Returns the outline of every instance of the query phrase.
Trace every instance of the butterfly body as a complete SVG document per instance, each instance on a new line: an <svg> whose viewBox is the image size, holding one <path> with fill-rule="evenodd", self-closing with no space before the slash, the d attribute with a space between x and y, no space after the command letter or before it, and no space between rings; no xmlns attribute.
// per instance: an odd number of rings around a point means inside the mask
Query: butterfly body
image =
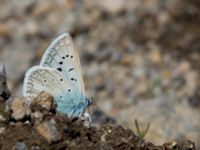
<svg viewBox="0 0 200 150"><path fill-rule="evenodd" d="M87 98L85 95L84 87L83 83L80 63L79 59L78 54L74 47L71 36L66 32L55 39L50 45L45 52L43 56L39 66L35 66L29 69L26 74L24 81L23 91L23 95L29 100L31 100L35 97L41 92L44 91L52 95L56 101L57 105L57 111L66 114L70 117L79 117L92 102L91 99Z"/></svg>

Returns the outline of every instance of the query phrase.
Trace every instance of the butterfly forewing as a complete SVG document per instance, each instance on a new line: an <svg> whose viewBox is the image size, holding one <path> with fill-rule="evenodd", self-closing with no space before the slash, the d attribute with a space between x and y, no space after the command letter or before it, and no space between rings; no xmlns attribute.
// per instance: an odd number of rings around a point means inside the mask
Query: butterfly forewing
<svg viewBox="0 0 200 150"><path fill-rule="evenodd" d="M67 114L70 117L77 117L81 115L90 104L90 103L85 97L84 87L82 77L80 62L78 54L74 47L71 36L67 33L64 33L54 40L47 49L44 54L40 63L40 66L36 66L29 69L26 74L24 81L23 91L23 95L29 100L31 100L43 91L47 92L53 96L57 103L57 111Z"/></svg>
<svg viewBox="0 0 200 150"><path fill-rule="evenodd" d="M64 33L54 40L50 45L43 56L41 61L40 66L47 67L55 68L57 70L64 76L65 80L67 80L72 86L78 90L82 97L83 100L85 95L83 82L81 69L79 57L77 51L76 51L71 37L68 33Z"/></svg>

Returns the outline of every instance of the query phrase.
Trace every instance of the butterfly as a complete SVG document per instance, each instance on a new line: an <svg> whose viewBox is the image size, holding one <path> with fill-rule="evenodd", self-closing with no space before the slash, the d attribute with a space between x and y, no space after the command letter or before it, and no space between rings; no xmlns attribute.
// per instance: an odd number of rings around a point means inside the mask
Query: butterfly
<svg viewBox="0 0 200 150"><path fill-rule="evenodd" d="M25 75L23 89L23 95L29 100L31 100L39 94L40 92L45 91L53 96L57 104L57 111L68 115L68 117L80 117L86 109L86 108L90 106L92 102L92 99L86 97L85 94L84 83L83 83L81 67L78 54L76 50L71 37L69 33L63 33L54 40L46 50L42 58L39 66L34 66L27 71Z"/></svg>

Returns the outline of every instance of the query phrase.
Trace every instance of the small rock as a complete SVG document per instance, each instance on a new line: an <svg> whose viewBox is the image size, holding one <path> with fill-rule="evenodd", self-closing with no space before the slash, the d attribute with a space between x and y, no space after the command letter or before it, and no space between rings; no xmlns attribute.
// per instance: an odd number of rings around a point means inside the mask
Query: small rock
<svg viewBox="0 0 200 150"><path fill-rule="evenodd" d="M5 23L1 23L0 26L0 35L3 36L9 36L10 34L9 26Z"/></svg>
<svg viewBox="0 0 200 150"><path fill-rule="evenodd" d="M0 121L5 121L6 120L1 114L0 117Z"/></svg>
<svg viewBox="0 0 200 150"><path fill-rule="evenodd" d="M40 32L39 29L39 25L35 22L31 20L30 20L28 21L27 21L24 27L25 33L30 36L35 36Z"/></svg>
<svg viewBox="0 0 200 150"><path fill-rule="evenodd" d="M12 116L14 119L19 120L23 118L26 114L26 104L24 98L18 98L20 97L16 98L12 101L11 106L11 108L13 112L12 111Z"/></svg>
<svg viewBox="0 0 200 150"><path fill-rule="evenodd" d="M42 136L50 143L60 140L61 137L57 129L55 124L55 120L51 119L52 120L42 122L42 123L37 126L36 129L41 136Z"/></svg>
<svg viewBox="0 0 200 150"><path fill-rule="evenodd" d="M10 93L7 86L6 77L6 73L5 66L4 65L0 63L0 97L4 97L2 98L7 99L10 95Z"/></svg>
<svg viewBox="0 0 200 150"><path fill-rule="evenodd" d="M12 8L15 15L26 15L29 9L30 10L31 10L32 6L33 8L36 3L36 1L32 0L26 1L28 0L22 0L19 4L17 0L12 0L12 4L11 2L12 6Z"/></svg>
<svg viewBox="0 0 200 150"><path fill-rule="evenodd" d="M30 106L31 110L34 111L41 111L46 110L48 111L53 110L55 109L55 105L53 97L49 94L45 92L41 92L36 98L34 98Z"/></svg>
<svg viewBox="0 0 200 150"><path fill-rule="evenodd" d="M180 141L180 142L178 141L174 141L167 143L166 142L163 146L168 149L179 149L183 150L181 149L188 150L195 150L195 144L192 142L188 140L184 140L186 141Z"/></svg>
<svg viewBox="0 0 200 150"><path fill-rule="evenodd" d="M124 55L124 56L121 61L122 64L125 65L130 65L132 63L133 59L132 60L132 55Z"/></svg>
<svg viewBox="0 0 200 150"><path fill-rule="evenodd" d="M197 87L198 87L198 81L197 83L198 79L198 72L196 71L192 71L188 72L185 76L186 83L187 89L187 91L188 95L192 95Z"/></svg>
<svg viewBox="0 0 200 150"><path fill-rule="evenodd" d="M118 0L114 1L110 0L103 0L101 1L96 1L97 5L104 10L112 14L115 14L120 12L126 8L126 2L122 0Z"/></svg>
<svg viewBox="0 0 200 150"><path fill-rule="evenodd" d="M17 142L16 145L16 150L26 150L26 144L23 142Z"/></svg>
<svg viewBox="0 0 200 150"><path fill-rule="evenodd" d="M0 134L1 134L5 131L5 127L0 127Z"/></svg>
<svg viewBox="0 0 200 150"><path fill-rule="evenodd" d="M6 102L5 112L6 111L7 112L11 112L12 108L12 103L14 99L11 95Z"/></svg>
<svg viewBox="0 0 200 150"><path fill-rule="evenodd" d="M149 55L150 60L154 63L159 65L162 64L163 57L162 56L160 51L156 49L154 50L152 50Z"/></svg>
<svg viewBox="0 0 200 150"><path fill-rule="evenodd" d="M36 146L31 146L30 150L42 150L42 147L41 149L39 145L34 145Z"/></svg>
<svg viewBox="0 0 200 150"><path fill-rule="evenodd" d="M94 124L98 127L103 126L103 125L108 123L111 124L115 124L116 122L116 120L115 119L108 116L102 111L100 110L94 110L91 115L92 123L96 123Z"/></svg>
<svg viewBox="0 0 200 150"><path fill-rule="evenodd" d="M33 13L34 16L40 16L45 15L50 11L52 7L52 3L48 3L48 1L46 0L42 1L40 1L40 2L37 6Z"/></svg>
<svg viewBox="0 0 200 150"><path fill-rule="evenodd" d="M35 123L36 124L38 123L36 122L41 122L43 119L45 114L41 112L37 111L36 112L32 112L31 114L31 118Z"/></svg>
<svg viewBox="0 0 200 150"><path fill-rule="evenodd" d="M185 61L181 62L181 63L177 65L177 67L175 71L176 73L182 75L188 72L190 72L191 68L191 64L187 61Z"/></svg>

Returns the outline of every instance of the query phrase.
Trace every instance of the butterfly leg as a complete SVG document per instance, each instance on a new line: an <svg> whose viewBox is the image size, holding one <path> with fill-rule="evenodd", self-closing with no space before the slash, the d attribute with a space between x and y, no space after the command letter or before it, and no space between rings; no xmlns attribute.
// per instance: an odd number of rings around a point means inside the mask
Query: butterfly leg
<svg viewBox="0 0 200 150"><path fill-rule="evenodd" d="M84 119L85 117L87 121L88 120L92 125L92 120L90 114L86 112L84 114L83 112Z"/></svg>
<svg viewBox="0 0 200 150"><path fill-rule="evenodd" d="M81 113L80 117L79 117L81 121L82 121L85 126L89 128L89 127L93 126L91 117L90 117L89 113L85 112L86 113Z"/></svg>

